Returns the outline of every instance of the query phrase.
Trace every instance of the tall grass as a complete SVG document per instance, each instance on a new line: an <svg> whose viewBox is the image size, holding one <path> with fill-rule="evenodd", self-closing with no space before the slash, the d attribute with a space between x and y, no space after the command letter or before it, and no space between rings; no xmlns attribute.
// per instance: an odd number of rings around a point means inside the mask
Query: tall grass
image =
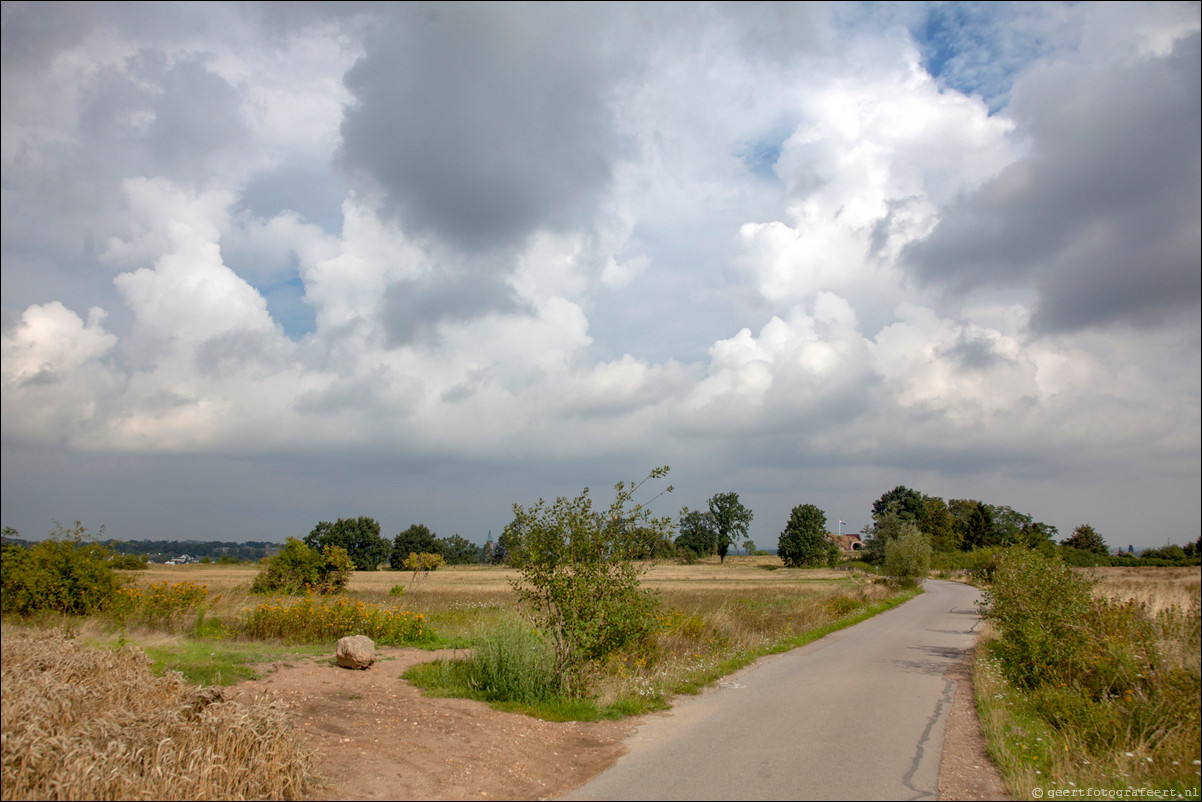
<svg viewBox="0 0 1202 802"><path fill-rule="evenodd" d="M128 647L114 651L86 647L56 631L33 632L5 626L2 639L3 799L297 799L315 787L311 758L300 746L287 710L265 697L246 702L230 701L219 688L199 689L172 675L156 678L145 655Z"/></svg>

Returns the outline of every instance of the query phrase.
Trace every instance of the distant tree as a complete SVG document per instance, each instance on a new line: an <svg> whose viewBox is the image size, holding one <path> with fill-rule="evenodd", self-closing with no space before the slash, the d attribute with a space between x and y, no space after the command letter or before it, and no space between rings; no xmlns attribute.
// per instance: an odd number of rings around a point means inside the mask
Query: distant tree
<svg viewBox="0 0 1202 802"><path fill-rule="evenodd" d="M753 556L757 553L757 549L756 545L753 540L749 538L744 541L744 549L747 555Z"/></svg>
<svg viewBox="0 0 1202 802"><path fill-rule="evenodd" d="M375 570L389 558L388 542L380 536L380 525L375 519L365 516L351 519L338 519L335 523L321 522L304 538L304 544L320 552L327 546L337 546L345 550L352 562L355 570Z"/></svg>
<svg viewBox="0 0 1202 802"><path fill-rule="evenodd" d="M894 507L896 512L903 520L918 521L923 514L924 506L924 498L922 492L900 485L891 490L886 492L873 503L872 512L873 519L880 518L890 507Z"/></svg>
<svg viewBox="0 0 1202 802"><path fill-rule="evenodd" d="M865 542L865 547L863 551L863 558L869 562L879 563L885 559L886 547L889 542L898 538L902 532L903 525L908 524L915 525L914 521L901 511L901 505L897 502L892 502L883 513L874 516L874 522L866 527L862 532Z"/></svg>
<svg viewBox="0 0 1202 802"><path fill-rule="evenodd" d="M785 528L780 535L778 543L778 553L786 567L804 567L834 564L838 558L838 547L826 538L826 521L824 512L812 504L794 506Z"/></svg>
<svg viewBox="0 0 1202 802"><path fill-rule="evenodd" d="M960 550L962 534L956 525L956 521L943 499L938 497L924 497L923 513L919 521L920 529L929 536L933 551L952 552Z"/></svg>
<svg viewBox="0 0 1202 802"><path fill-rule="evenodd" d="M440 551L448 565L471 564L480 562L481 548L458 534L454 534L448 538L439 538Z"/></svg>
<svg viewBox="0 0 1202 802"><path fill-rule="evenodd" d="M313 548L294 538L288 538L284 548L275 556L265 560L251 587L253 593L280 593L298 595L308 592L335 593L343 589L348 582L354 565L346 550L337 545L327 545L319 549Z"/></svg>
<svg viewBox="0 0 1202 802"><path fill-rule="evenodd" d="M1193 543L1188 543L1183 546L1183 552L1187 558L1191 559L1199 556L1200 552L1202 552L1202 536L1198 540ZM1133 547L1129 545L1129 552L1133 552Z"/></svg>
<svg viewBox="0 0 1202 802"><path fill-rule="evenodd" d="M717 536L716 525L712 513L683 507L678 522L678 535L675 540L675 544L678 548L687 550L694 558L707 557L717 552Z"/></svg>
<svg viewBox="0 0 1202 802"><path fill-rule="evenodd" d="M1061 545L1105 555L1109 553L1108 547L1101 535L1090 525L1086 523L1075 528L1071 536L1061 541Z"/></svg>
<svg viewBox="0 0 1202 802"><path fill-rule="evenodd" d="M740 503L737 493L729 492L714 495L708 502L709 511L713 518L715 527L717 552L723 563L731 545L737 539L743 539L747 536L753 512Z"/></svg>
<svg viewBox="0 0 1202 802"><path fill-rule="evenodd" d="M481 549L480 556L480 562L486 565L490 565L495 562L494 555L494 551L495 547L493 542L490 537Z"/></svg>
<svg viewBox="0 0 1202 802"><path fill-rule="evenodd" d="M885 566L886 572L892 581L903 586L920 585L929 573L930 566L931 548L928 536L913 523L906 522L899 537L886 544Z"/></svg>
<svg viewBox="0 0 1202 802"><path fill-rule="evenodd" d="M989 505L983 504L978 502L970 511L966 525L963 543L963 549L968 550L998 545L998 536Z"/></svg>
<svg viewBox="0 0 1202 802"><path fill-rule="evenodd" d="M390 566L395 570L402 570L405 561L411 553L441 553L440 542L436 535L426 525L419 523L414 523L394 537L389 560Z"/></svg>

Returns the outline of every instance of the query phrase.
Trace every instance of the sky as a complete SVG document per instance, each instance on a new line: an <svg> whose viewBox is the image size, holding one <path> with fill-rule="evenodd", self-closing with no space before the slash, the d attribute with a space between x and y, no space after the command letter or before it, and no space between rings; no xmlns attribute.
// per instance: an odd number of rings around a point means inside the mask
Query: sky
<svg viewBox="0 0 1202 802"><path fill-rule="evenodd" d="M672 491L651 504L669 517L731 491L755 514L750 533L758 547L774 547L794 505L817 504L832 531L860 532L880 494L896 486L1015 508L1068 534L1088 522L1114 547L1184 544L1199 538L1201 294L1200 3L615 4L2 3L2 522L32 540L74 520L116 539L284 540L341 517L373 516L389 538L416 522L481 543L512 519L512 507L582 492L607 505L615 485L667 464Z"/></svg>

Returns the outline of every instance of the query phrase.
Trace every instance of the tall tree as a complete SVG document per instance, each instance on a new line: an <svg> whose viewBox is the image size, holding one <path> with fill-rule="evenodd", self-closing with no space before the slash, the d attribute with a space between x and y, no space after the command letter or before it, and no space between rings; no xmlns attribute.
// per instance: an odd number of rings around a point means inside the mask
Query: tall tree
<svg viewBox="0 0 1202 802"><path fill-rule="evenodd" d="M886 492L873 503L872 512L873 519L878 519L891 507L895 507L896 512L903 520L918 521L923 514L924 498L922 492L900 485L891 490Z"/></svg>
<svg viewBox="0 0 1202 802"><path fill-rule="evenodd" d="M481 555L481 548L457 533L447 538L439 538L440 552L448 565L471 564L479 562Z"/></svg>
<svg viewBox="0 0 1202 802"><path fill-rule="evenodd" d="M338 519L335 523L319 522L304 540L304 544L319 551L330 545L338 546L344 549L354 565L354 570L375 570L389 558L389 544L380 534L380 524L372 518L365 516L351 519Z"/></svg>
<svg viewBox="0 0 1202 802"><path fill-rule="evenodd" d="M707 557L717 552L717 532L713 514L707 511L694 510L684 507L681 511L678 526L678 534L674 544L679 548L688 550L694 558Z"/></svg>
<svg viewBox="0 0 1202 802"><path fill-rule="evenodd" d="M394 537L389 563L394 570L402 570L405 561L411 553L418 554L426 553L435 554L442 554L438 537L426 525L419 523L414 523Z"/></svg>
<svg viewBox="0 0 1202 802"><path fill-rule="evenodd" d="M961 535L956 526L956 522L944 500L938 497L924 497L923 514L919 522L920 529L929 536L931 546L934 551L945 552L953 552L960 550L961 540Z"/></svg>
<svg viewBox="0 0 1202 802"><path fill-rule="evenodd" d="M737 539L746 539L753 516L753 512L740 503L737 493L729 492L714 495L708 502L709 512L713 516L716 533L717 550L722 563L731 545Z"/></svg>
<svg viewBox="0 0 1202 802"><path fill-rule="evenodd" d="M1079 549L1099 554L1109 554L1108 546L1100 534L1089 523L1084 523L1075 528L1071 536L1061 541L1061 545Z"/></svg>
<svg viewBox="0 0 1202 802"><path fill-rule="evenodd" d="M778 552L786 567L802 567L834 564L838 560L839 548L826 537L826 521L824 512L812 504L794 506L785 528L780 534L778 544Z"/></svg>

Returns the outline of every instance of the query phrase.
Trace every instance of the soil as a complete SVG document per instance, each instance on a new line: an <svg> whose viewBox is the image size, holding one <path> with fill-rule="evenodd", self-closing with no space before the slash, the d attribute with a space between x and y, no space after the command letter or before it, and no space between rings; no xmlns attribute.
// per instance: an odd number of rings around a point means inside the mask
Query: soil
<svg viewBox="0 0 1202 802"><path fill-rule="evenodd" d="M470 700L427 697L399 676L411 665L451 654L408 648L378 647L376 665L363 671L340 668L331 659L302 659L263 666L263 678L237 686L237 693L268 692L294 711L298 730L315 755L316 769L326 784L310 798L318 800L425 800L552 799L578 787L609 767L625 752L624 740L635 731L638 720L555 723L497 710ZM1000 774L987 756L972 697L970 663L964 662L952 672L958 688L948 722L939 786L941 800L1007 800Z"/></svg>

